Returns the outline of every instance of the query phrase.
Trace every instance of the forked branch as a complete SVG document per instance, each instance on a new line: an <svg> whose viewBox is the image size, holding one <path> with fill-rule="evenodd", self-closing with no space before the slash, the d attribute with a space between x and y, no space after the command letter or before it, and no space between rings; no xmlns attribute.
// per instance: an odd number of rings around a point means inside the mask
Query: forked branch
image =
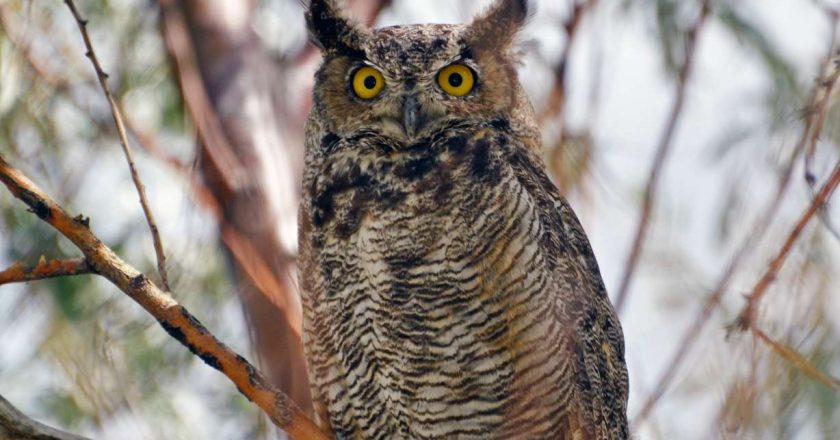
<svg viewBox="0 0 840 440"><path fill-rule="evenodd" d="M825 118L816 121L820 111L812 111L821 108L823 92L833 89L833 83L837 81L839 65L833 62L835 44L834 40L835 32L832 31L828 49L820 67L820 72L826 72L833 66L833 72L819 79L811 92L801 135L781 175L776 193L764 210L758 215L715 285L714 289L704 298L702 307L690 326L683 332L675 352L664 369L649 396L641 406L641 409L634 418L633 424L637 425L647 419L674 379L677 373L696 343L701 333L706 326L713 311L719 304L741 264L752 249L762 239L779 210L792 179L796 165L806 150L812 133L820 131ZM834 28L837 24L836 16L830 15L831 25Z"/></svg>
<svg viewBox="0 0 840 440"><path fill-rule="evenodd" d="M215 337L186 309L175 301L171 296L159 288L144 275L121 259L93 234L86 219L80 216L74 218L18 170L14 168L0 155L0 179L14 196L24 202L34 214L50 225L76 245L84 255L91 269L110 281L156 318L165 331L180 342L206 363L226 375L242 394L258 405L278 427L286 431L291 438L299 440L309 439L324 440L329 439L286 395L279 391L251 364L243 357L234 352Z"/></svg>
<svg viewBox="0 0 840 440"><path fill-rule="evenodd" d="M756 284L747 298L747 303L740 313L736 321L730 328L744 330L754 327L756 313L760 301L766 293L768 288L776 278L778 273L807 225L817 213L827 202L829 198L840 182L840 161L838 161L832 173L828 178L788 235L782 246L770 263L762 276Z"/></svg>

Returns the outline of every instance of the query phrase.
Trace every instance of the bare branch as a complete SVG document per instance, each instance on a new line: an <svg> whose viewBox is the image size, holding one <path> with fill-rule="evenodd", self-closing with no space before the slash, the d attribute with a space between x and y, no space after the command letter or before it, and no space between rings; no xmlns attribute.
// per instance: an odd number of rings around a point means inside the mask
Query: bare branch
<svg viewBox="0 0 840 440"><path fill-rule="evenodd" d="M638 265L649 226L659 182L664 164L671 147L676 128L682 114L690 76L693 70L698 38L700 32L710 13L711 7L710 0L703 0L699 16L693 26L688 32L686 57L679 71L676 87L676 96L662 136L659 142L649 174L645 190L641 214L622 278L618 290L616 298L616 309L620 313L626 301L632 279Z"/></svg>
<svg viewBox="0 0 840 440"><path fill-rule="evenodd" d="M42 256L36 265L30 267L18 262L0 273L0 285L12 283L25 282L58 277L88 274L94 273L84 258L80 258L65 260L52 259L48 263L46 258Z"/></svg>
<svg viewBox="0 0 840 440"><path fill-rule="evenodd" d="M126 131L121 112L108 86L108 76L102 68L94 50L86 27L88 23L81 16L72 0L64 0L73 15L83 38L87 51L85 55L89 58L93 65L98 79L112 112L122 148L130 170L131 176L139 196L141 206L148 224L152 237L156 254L158 269L164 289L170 292L170 288L166 269L166 259L156 222L149 206L144 186L140 178L134 162L133 154L128 141Z"/></svg>
<svg viewBox="0 0 840 440"><path fill-rule="evenodd" d="M815 112L807 113L802 133L782 174L775 195L763 212L759 215L723 272L715 287L703 301L703 306L690 327L684 332L676 352L672 357L653 390L634 419L633 424L637 425L646 419L667 389L710 318L712 312L719 303L734 275L751 248L762 238L769 227L771 220L775 218L790 184L795 166L807 146ZM824 81L819 81L812 91L808 107L815 108L820 96L819 89ZM833 42L820 69L821 72L825 71L831 63L833 51ZM840 68L835 63L835 69Z"/></svg>
<svg viewBox="0 0 840 440"><path fill-rule="evenodd" d="M258 405L278 427L285 430L291 438L324 440L328 438L288 397L271 385L264 375L244 358L234 352L215 337L186 309L175 301L170 295L160 289L145 276L122 260L93 234L85 220L81 216L73 218L18 170L10 166L0 154L0 179L13 195L25 203L35 215L52 226L77 246L85 256L91 268L114 284L157 319L160 324L166 331L209 365L227 376L241 393Z"/></svg>
<svg viewBox="0 0 840 440"><path fill-rule="evenodd" d="M753 326L752 331L758 339L769 346L775 353L789 362L804 373L815 380L836 391L840 391L840 380L837 379L823 372L795 350L783 344L772 339L759 329Z"/></svg>
<svg viewBox="0 0 840 440"><path fill-rule="evenodd" d="M175 158L167 153L155 141L153 137L132 126L130 118L128 124L129 128L137 138L142 148L169 166L189 182L193 199L207 209L219 226L221 239L230 251L231 255L243 269L243 273L256 288L267 298L274 298L285 288L266 260L257 250L253 240L239 231L225 219L221 204L209 188L195 175L190 175L189 170ZM287 306L279 301L272 301L275 305L290 317L292 330L297 338L301 337L300 333L301 325L299 316L290 312ZM289 254L288 259L293 260L294 256Z"/></svg>
<svg viewBox="0 0 840 440"><path fill-rule="evenodd" d="M4 439L25 440L90 440L85 437L80 436L55 429L40 423L28 417L16 408L4 398L0 395L0 438Z"/></svg>
<svg viewBox="0 0 840 440"><path fill-rule="evenodd" d="M766 270L752 290L747 299L747 303L731 328L745 330L755 326L755 317L759 302L766 293L768 288L776 278L779 271L792 250L793 246L801 235L805 227L827 201L840 182L840 161L838 161L832 173L789 234L781 248L769 264Z"/></svg>

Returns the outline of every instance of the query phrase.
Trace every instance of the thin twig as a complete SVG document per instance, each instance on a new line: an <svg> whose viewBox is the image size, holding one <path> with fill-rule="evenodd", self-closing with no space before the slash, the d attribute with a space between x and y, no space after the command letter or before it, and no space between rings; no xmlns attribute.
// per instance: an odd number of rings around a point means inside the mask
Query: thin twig
<svg viewBox="0 0 840 440"><path fill-rule="evenodd" d="M140 145L143 149L166 164L188 182L192 198L207 210L218 225L221 239L250 282L262 295L271 300L289 318L291 326L296 336L300 338L301 317L289 311L289 305L273 299L283 296L279 293L284 289L279 278L263 256L258 251L253 240L246 235L240 232L229 222L224 218L222 206L219 201L209 188L195 175L191 175L190 171L179 161L173 156L168 154L157 144L152 136L141 131L132 125L129 118L128 123L129 128L137 138ZM294 255L285 255L289 263L295 259Z"/></svg>
<svg viewBox="0 0 840 440"><path fill-rule="evenodd" d="M840 183L840 161L838 161L832 173L789 234L779 251L769 264L763 275L756 284L747 298L747 303L739 314L737 320L730 328L744 330L755 326L755 316L760 301L766 293L768 288L776 278L778 273L804 229L821 207L825 205L833 192Z"/></svg>
<svg viewBox="0 0 840 440"><path fill-rule="evenodd" d="M225 374L237 387L240 392L259 406L279 428L284 429L292 439L311 439L324 440L328 438L288 397L271 385L264 375L244 358L234 352L215 337L188 311L136 269L126 263L92 233L86 220L80 216L73 218L68 213L18 170L9 165L0 154L0 179L14 196L24 202L35 215L52 226L80 249L93 270L110 281L151 314L171 336L183 344L210 366Z"/></svg>
<svg viewBox="0 0 840 440"><path fill-rule="evenodd" d="M104 94L110 106L122 148L130 170L131 176L137 191L143 211L151 233L157 258L157 265L164 290L171 291L166 270L166 259L157 225L152 212L149 206L144 186L140 178L134 162L133 154L128 141L125 127L121 113L108 85L108 76L102 68L94 50L87 29L87 21L82 18L75 5L73 0L64 0L73 15L80 31L87 51L85 55L92 63Z"/></svg>
<svg viewBox="0 0 840 440"><path fill-rule="evenodd" d="M79 258L63 260L55 259L48 261L42 256L35 266L27 266L19 262L15 263L7 269L0 272L0 285L12 283L25 282L59 277L89 274L93 273L92 269L84 258Z"/></svg>
<svg viewBox="0 0 840 440"><path fill-rule="evenodd" d="M815 366L799 353L783 344L772 339L757 327L753 326L751 330L756 337L771 348L775 353L789 362L808 376L817 381L836 391L840 391L840 381L830 375L825 373Z"/></svg>
<svg viewBox="0 0 840 440"><path fill-rule="evenodd" d="M65 78L59 77L51 72L45 61L36 56L33 50L11 31L13 18L4 4L0 3L0 24L6 31L10 42L22 55L35 75L47 85L58 93L77 109L90 117L91 121L104 131L111 127L105 121L95 118L88 114L88 109L78 93L72 93L71 84ZM133 121L129 114L125 116L124 123L128 134L133 136L144 152L166 164L187 179L189 170L176 156L167 152L156 143L151 135L142 131ZM118 105L122 114L122 106Z"/></svg>
<svg viewBox="0 0 840 440"><path fill-rule="evenodd" d="M569 15L562 24L566 39L559 62L555 64L552 70L554 77L554 85L548 96L547 103L540 113L538 119L542 126L549 120L556 120L560 123L557 135L550 148L550 165L554 173L557 184L561 190L567 190L570 181L572 183L583 175L569 177L564 170L564 163L567 158L563 155L568 152L567 144L572 137L568 133L563 120L567 97L567 87L568 67L575 42L579 34L579 30L585 16L597 6L598 0L576 0ZM591 126L584 133L574 136L575 140L585 140L585 146L582 150L584 157L581 164L575 164L574 169L587 170L587 162L591 153ZM592 91L596 90L600 82L596 79L593 83ZM589 109L592 113L596 108L593 102ZM596 98L595 91L590 96Z"/></svg>
<svg viewBox="0 0 840 440"><path fill-rule="evenodd" d="M640 216L631 249L617 293L616 300L616 309L620 313L626 301L632 279L638 265L649 226L659 182L663 167L672 144L677 125L683 112L687 88L693 68L699 34L710 13L711 5L709 0L703 0L699 17L688 32L687 37L686 57L678 74L675 99L663 133L658 145L648 177Z"/></svg>
<svg viewBox="0 0 840 440"><path fill-rule="evenodd" d="M714 290L704 299L702 308L689 328L684 332L677 349L659 379L656 386L634 418L633 424L637 425L647 419L662 396L670 385L677 372L696 342L714 310L729 287L730 282L748 253L763 237L778 212L793 177L795 166L807 146L814 113L807 113L803 126L803 131L781 176L775 195L766 208L757 218L754 224L749 228L746 236L729 262L715 286ZM820 86L818 83L811 92L808 108L815 108L820 96L819 91ZM826 70L827 64L831 64L831 48L828 56L820 69L821 73Z"/></svg>
<svg viewBox="0 0 840 440"><path fill-rule="evenodd" d="M29 440L88 440L87 438L52 428L30 418L15 407L0 395L0 439Z"/></svg>
<svg viewBox="0 0 840 440"><path fill-rule="evenodd" d="M235 258L253 285L267 298L279 298L277 293L282 291L281 282L265 260L255 249L254 243L246 236L235 229L223 218L221 206L212 193L196 176L190 174L190 170L174 156L168 153L155 142L152 136L140 130L129 116L124 121L127 131L135 137L140 147L147 153L166 164L190 183L194 199L208 210L219 225L222 240L231 251L231 255ZM47 72L42 63L31 51L21 46L19 41L13 39L13 42L25 56L36 75L49 85L64 92L69 84ZM286 313L291 317L291 325L299 338L300 318L291 313ZM80 109L84 108L73 93L65 93L66 97ZM4 6L0 3L0 19L4 24L11 18L7 16ZM378 13L387 5L388 1L380 1L374 10ZM286 304L276 301L272 302L284 311L288 308ZM291 261L295 256L289 255Z"/></svg>

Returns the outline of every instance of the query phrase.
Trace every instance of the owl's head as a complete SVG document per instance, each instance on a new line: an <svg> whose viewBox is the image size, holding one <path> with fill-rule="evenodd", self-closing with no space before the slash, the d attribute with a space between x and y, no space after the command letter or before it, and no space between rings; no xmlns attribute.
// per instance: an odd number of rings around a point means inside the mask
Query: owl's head
<svg viewBox="0 0 840 440"><path fill-rule="evenodd" d="M387 137L399 142L411 142L451 125L503 118L527 132L532 128L532 110L517 78L514 42L528 15L527 0L499 0L490 8L467 25L449 25L433 24L396 26L373 30L366 29L345 16L334 0L311 0L306 17L311 39L321 50L325 60L316 76L314 113L329 131L346 137L360 131Z"/></svg>

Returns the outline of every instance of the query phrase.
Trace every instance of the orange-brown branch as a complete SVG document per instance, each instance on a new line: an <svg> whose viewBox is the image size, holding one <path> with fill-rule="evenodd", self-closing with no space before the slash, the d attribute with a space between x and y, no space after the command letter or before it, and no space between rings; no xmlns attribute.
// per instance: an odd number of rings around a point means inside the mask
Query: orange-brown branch
<svg viewBox="0 0 840 440"><path fill-rule="evenodd" d="M230 249L231 255L242 268L244 274L257 289L267 298L271 299L280 297L284 288L281 282L268 263L260 254L251 238L241 233L224 218L221 205L215 196L197 176L190 175L190 171L178 159L164 151L155 141L152 136L139 130L128 119L128 126L137 138L141 147L164 163L168 165L177 173L189 183L193 199L207 210L218 224L222 241ZM288 312L294 333L299 339L302 326L300 317L295 314ZM288 306L280 301L272 301L281 311L287 312ZM292 260L294 256L289 254L288 258Z"/></svg>
<svg viewBox="0 0 840 440"><path fill-rule="evenodd" d="M838 161L832 173L788 235L782 246L776 255L770 262L763 275L755 285L747 299L747 303L742 310L733 327L743 330L754 327L756 311L760 301L766 293L768 288L776 278L779 271L807 225L827 201L840 182L840 161Z"/></svg>
<svg viewBox="0 0 840 440"><path fill-rule="evenodd" d="M88 274L94 273L92 269L84 258L79 258L63 260L55 259L48 261L42 256L36 265L32 266L28 266L19 262L15 263L7 269L0 273L0 285L12 283L25 282L58 277Z"/></svg>
<svg viewBox="0 0 840 440"><path fill-rule="evenodd" d="M92 270L106 278L151 314L169 334L188 348L210 366L225 374L237 387L240 392L259 406L279 428L284 429L291 438L299 440L306 439L327 440L327 436L284 394L272 386L261 372L241 356L234 352L215 337L189 312L137 270L122 260L107 246L98 239L89 228L87 220L80 216L74 218L18 170L14 168L0 154L0 179L14 196L24 202L35 215L52 226L81 250Z"/></svg>
<svg viewBox="0 0 840 440"><path fill-rule="evenodd" d="M781 176L776 193L768 205L757 218L744 239L722 273L714 288L704 299L702 308L690 326L682 335L677 350L671 358L650 395L642 405L641 409L635 417L633 424L637 425L648 417L667 389L708 322L712 312L720 302L734 276L751 249L763 237L779 210L792 178L795 166L808 145L810 136L814 131L815 123L821 128L824 119L817 122L815 116L819 113L811 111L806 116L803 126L803 131ZM820 90L824 88L828 89L826 81L837 81L838 75L832 74L817 83L811 91L808 109L818 109L821 97ZM820 66L820 72L825 72L832 63L834 55L833 31L832 38L825 56ZM837 26L837 17L833 15L830 22L833 27ZM834 62L835 74L840 67Z"/></svg>

